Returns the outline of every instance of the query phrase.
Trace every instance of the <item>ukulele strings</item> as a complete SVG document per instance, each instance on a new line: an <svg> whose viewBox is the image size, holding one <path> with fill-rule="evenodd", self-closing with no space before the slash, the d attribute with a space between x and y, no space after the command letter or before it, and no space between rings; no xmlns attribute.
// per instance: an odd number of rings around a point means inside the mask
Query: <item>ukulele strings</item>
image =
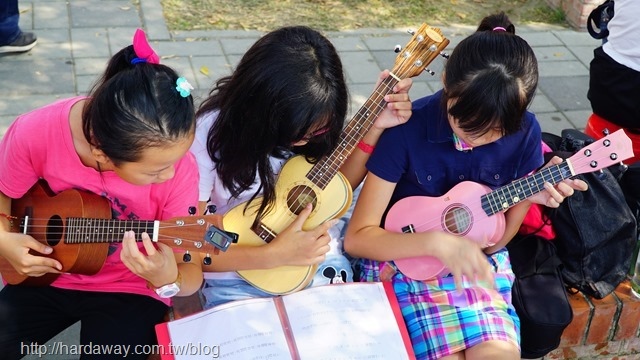
<svg viewBox="0 0 640 360"><path fill-rule="evenodd" d="M541 174L543 180L554 185L575 175L595 171L588 160L578 159L577 161L573 159L568 159L559 164L550 166L542 169L535 174L531 175L515 180L509 184L503 186L491 191L489 194L493 193L502 193L503 202L512 199L512 193L508 191L508 188L514 188L518 185L530 185L528 178L537 174ZM444 222L437 218L432 218L426 221L416 224L412 224L417 231L416 232L438 229L441 223L446 229L456 228L456 221L455 216L451 217L446 217ZM479 213L485 211L482 205L479 201L481 197L488 194L476 194L478 195L474 200L470 201L471 205L467 207L469 211L464 210L466 217L463 221L468 221L473 217L468 213ZM574 170L567 178L563 174L562 168L567 167L569 162ZM590 148L594 154L601 151L607 147L598 142L596 146ZM538 190L532 192L528 197L545 190L542 184L534 184ZM489 204L492 210L503 208L502 203L493 202ZM544 175L543 171L549 173L551 178L548 182ZM517 202L513 201L513 205L525 199L521 199ZM463 209L465 207L459 206L455 208ZM516 192L521 193L524 191L517 191Z"/></svg>
<svg viewBox="0 0 640 360"><path fill-rule="evenodd" d="M287 196L287 203L294 203L296 204L292 211L293 213L298 214L307 204L307 202L301 201L292 201L296 198L307 199L314 196L314 190L309 187L305 187L299 195L291 191ZM347 126L347 128L340 139L340 144L348 144L363 136L362 129L368 129L372 123L372 115L365 119L366 124L361 129L355 129L358 134L352 135L352 131L347 131L353 129L357 125L350 122ZM376 95L383 99L385 95L389 93L396 82L389 84L383 82L374 91L374 95ZM327 162L324 167L338 171L337 168L343 161L335 157L332 157L321 160ZM375 115L379 114L382 109L383 111L385 103L377 103L373 110L369 109L366 103L361 109L366 109L368 113ZM323 172L313 172L312 176L308 179L314 184L319 180L328 175ZM390 77L386 79L395 80ZM379 91L382 87L384 91Z"/></svg>
<svg viewBox="0 0 640 360"><path fill-rule="evenodd" d="M294 206L290 209L293 214L297 214L306 207L309 202L301 201L295 201L298 199L303 199L303 200L315 197L315 191L310 187L305 187L300 193L290 192L287 194L286 201L286 205L294 203ZM392 88L395 84L392 76L389 76L375 89L370 98L376 95L383 99L385 95L391 92ZM340 139L340 143L348 142L357 138L357 136L349 135L346 129ZM279 215L274 217L274 223L282 223L289 219L289 215L285 213L280 213ZM268 234L268 237L274 238L278 235L272 229L268 229L263 225L260 226L264 233ZM311 181L317 180L322 177L322 173L319 174L315 173L308 179ZM384 107L384 103L375 105L378 109L376 114L380 112ZM357 114L359 114L364 109L368 109L366 102L360 109ZM347 129L352 128L356 125L350 122L347 126ZM331 165L334 169L336 161L332 160ZM367 117L366 122L368 123L372 123L371 119ZM367 124L364 128L369 128L367 127L372 124ZM383 87L385 91L380 91ZM361 128L358 132L362 132ZM392 84L387 83L392 82Z"/></svg>
<svg viewBox="0 0 640 360"><path fill-rule="evenodd" d="M67 225L55 225L39 224L49 220L51 218L39 218L29 217L30 224L28 227L27 235L34 237L40 242L46 243L48 239L37 239L36 237L46 237L47 234L53 233L63 235L69 235L70 233L64 230L71 227L84 231L80 232L75 231L71 235L79 237L95 237L97 232L96 227L84 225L71 226ZM183 243L195 244L198 243L206 243L206 239L198 240L193 240L184 238L177 236L172 236L161 234L157 234L158 241L163 240L174 241L179 240ZM109 237L107 236L117 234L99 234L104 236L96 241L89 241L74 243L72 244L93 243L121 243L123 238L114 238L113 241L106 241L102 239ZM186 224L182 225L160 225L157 230L179 228L196 227L203 227L203 225L195 224ZM107 219L94 219L78 218L76 219L101 221L102 222L111 220L114 221L125 221L127 220ZM136 241L141 242L140 233L136 233ZM133 227L125 227L122 231L134 230ZM18 219L23 221L24 217ZM191 247L195 248L195 245Z"/></svg>
<svg viewBox="0 0 640 360"><path fill-rule="evenodd" d="M381 82L374 90L372 94L358 111L356 115L364 113L368 115L365 119L364 127L357 128L357 133L358 137L351 135L349 130L353 130L353 126L361 126L350 121L343 133L338 144L343 144L345 140L347 145L351 145L351 149L344 148L343 150L347 150L347 157L353 150L356 145L348 142L364 136L363 131L369 129L375 119L368 111L375 111L376 117L384 108L387 102L383 102L384 96L392 92L392 88L401 78L405 78L411 74L411 66L404 68L404 63L411 60L411 57L403 57L396 64L392 70L390 75ZM309 187L305 187L299 195L291 191L286 198L286 204L296 204L291 210L294 214L298 214L309 203L302 201L294 201L298 198L306 199L313 198L315 191ZM336 170L337 165L345 160L341 157L337 159L324 157L311 170L317 169L320 163L321 164ZM419 46L426 46L417 41L411 41L403 52L403 54L412 54L416 53ZM274 238L278 234L261 224L260 226L265 233L270 237ZM289 219L289 214L282 213L273 219L277 222L281 222ZM412 64L418 66L427 65L442 51L439 49L433 52L431 59L427 58L426 64ZM313 181L327 175L320 172L314 172L309 180ZM374 95L378 97L373 110L368 108L368 102L374 98ZM330 160L331 162L327 165L322 163ZM418 37L417 33L414 38ZM429 44L426 44L428 49Z"/></svg>
<svg viewBox="0 0 640 360"><path fill-rule="evenodd" d="M440 228L447 229L458 229L460 223L464 223L460 228L471 228L470 223L478 223L478 221L473 221L474 217L473 214L478 214L485 213L488 217L510 207L504 208L503 203L507 202L511 200L513 205L519 203L522 199L517 202L513 200L513 195L506 189L518 184L525 184L521 182L524 178L518 179L511 183L493 190L488 193L480 193L478 192L470 194L474 198L470 199L461 199L467 201L464 203L457 202L447 206L444 210L443 216L430 218L425 221L406 225L413 225L415 232L421 232L431 230L436 230ZM554 179L556 175L562 176L560 168L564 163L543 169L551 174ZM487 197L488 205L494 214L486 214L485 209L482 205L481 200L483 196ZM536 185L538 191L533 191L530 196L544 190L541 183ZM458 230L457 234L464 232ZM452 214L452 216L446 216L446 214ZM515 191L520 193L523 191ZM488 196L490 194L495 196ZM501 195L497 197L494 195ZM455 234L457 232L451 231Z"/></svg>
<svg viewBox="0 0 640 360"><path fill-rule="evenodd" d="M355 116L364 112L366 116L364 126L357 129L356 135L351 135L351 131L345 131L356 126L360 126L352 121L347 125L347 129L342 133L340 145L345 144L351 145L351 149L344 148L347 152L346 157L353 151L355 144L350 144L350 142L364 137L363 131L367 131L372 126L375 119L385 107L387 103L383 101L385 95L390 94L394 86L402 79L410 76L412 72L411 65L421 66L429 64L437 55L439 51L435 52L431 59L428 58L426 64L418 64L415 62L408 67L404 64L413 60L411 56L407 57L399 55L400 59L391 71L390 75L381 82L376 88L372 94L358 111ZM418 47L425 47L430 50L429 43L420 44L430 37L426 36L422 41L411 41L407 44L407 48L403 52L403 54L414 54L419 53ZM311 169L316 169L319 164L325 161L332 161L324 166L335 170L346 160L342 157L326 157L319 162ZM308 203L301 202L294 202L298 205L291 211L297 215ZM315 172L309 180L315 183L319 179L327 175L321 172ZM301 194L304 198L313 197L314 191L310 188L306 188ZM292 197L299 197L299 195L291 193L287 195L287 203L291 203ZM371 109L367 103L374 98L375 94L374 105ZM413 39L417 39L420 35L417 32ZM279 220L282 220L283 215Z"/></svg>
<svg viewBox="0 0 640 360"><path fill-rule="evenodd" d="M346 128L343 132L339 144L349 144L355 140L363 137L362 132L368 130L379 113L383 110L387 103L384 100L384 96L392 92L393 87L399 81L393 76L399 76L399 78L403 78L409 75L410 71L403 71L400 65L397 75L393 72L378 85L374 90L372 94L358 111L356 116L362 113L366 114L364 126L357 128L354 135L352 135L353 131L348 131L360 125L350 121ZM286 196L287 204L296 203L295 207L291 210L294 214L298 214L309 202L295 201L294 197L299 198L306 199L310 197L314 197L314 190L307 186L299 195L291 192ZM331 157L320 160L316 165L324 161L330 161L325 167L336 170L337 166L344 162L344 157ZM322 172L315 172L309 179L312 183L327 175ZM283 214L275 220L280 221L284 220L288 216ZM372 108L366 103L375 98ZM347 157L353 149L347 149ZM400 64L406 60L405 58ZM337 148L334 152L339 150Z"/></svg>

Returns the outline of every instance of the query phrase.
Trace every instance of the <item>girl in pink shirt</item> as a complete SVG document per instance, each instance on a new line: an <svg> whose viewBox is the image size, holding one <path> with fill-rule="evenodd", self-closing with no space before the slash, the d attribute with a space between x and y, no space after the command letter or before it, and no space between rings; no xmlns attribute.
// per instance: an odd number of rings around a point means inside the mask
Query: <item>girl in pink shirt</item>
<svg viewBox="0 0 640 360"><path fill-rule="evenodd" d="M6 285L0 292L0 352L5 359L16 359L26 355L24 348L42 344L75 322L81 321L81 344L129 346L128 357L146 358L149 354L134 354L134 348L155 343L154 325L162 321L173 295L188 296L198 289L202 281L200 265L187 263L166 244L154 245L146 232L138 234L124 228L122 242L110 243L107 257L101 269L94 275L73 274L51 255L55 248L24 234L10 231L10 222L20 222L22 214L12 214L12 202L24 196L41 179L55 193L75 189L94 193L109 201L113 218L123 220L162 220L188 215L190 207L197 206L197 165L188 150L193 140L195 127L193 99L190 94L191 86L172 69L159 63L159 58L149 46L142 31L137 30L133 44L115 54L89 96L62 100L19 116L0 141L0 258L4 268L28 277L51 276L56 278L50 285L33 287L20 284Z"/></svg>

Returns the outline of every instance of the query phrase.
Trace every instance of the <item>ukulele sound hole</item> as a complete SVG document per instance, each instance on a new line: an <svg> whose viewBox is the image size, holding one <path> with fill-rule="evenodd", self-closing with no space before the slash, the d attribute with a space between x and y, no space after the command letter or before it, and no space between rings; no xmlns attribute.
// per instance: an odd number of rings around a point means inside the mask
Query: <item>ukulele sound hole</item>
<svg viewBox="0 0 640 360"><path fill-rule="evenodd" d="M64 225L61 217L57 215L53 215L49 220L47 224L46 237L46 241L48 245L53 246L58 244L62 238Z"/></svg>
<svg viewBox="0 0 640 360"><path fill-rule="evenodd" d="M453 234L458 235L465 235L470 231L473 221L472 213L467 208L462 205L454 205L445 210L443 218L444 229Z"/></svg>
<svg viewBox="0 0 640 360"><path fill-rule="evenodd" d="M307 204L312 203L314 209L317 204L317 198L315 193L312 189L307 186L302 185L298 185L293 188L288 194L287 199L287 205L290 211L295 214L298 215L300 212Z"/></svg>

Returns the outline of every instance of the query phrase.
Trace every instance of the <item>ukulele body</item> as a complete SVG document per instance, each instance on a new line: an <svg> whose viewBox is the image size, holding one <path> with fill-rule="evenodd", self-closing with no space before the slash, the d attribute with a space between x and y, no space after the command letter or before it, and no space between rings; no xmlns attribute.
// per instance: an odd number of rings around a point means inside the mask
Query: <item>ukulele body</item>
<svg viewBox="0 0 640 360"><path fill-rule="evenodd" d="M73 190L68 190L55 195L44 182L40 181L22 198L12 200L12 216L19 218L11 221L10 231L30 235L38 241L47 244L53 248L53 253L46 255L30 251L34 255L51 257L62 263L62 272L89 275L96 274L102 267L108 254L109 243L67 243L67 222L69 218L84 218L111 219L111 209L108 200L94 194ZM48 274L38 277L34 277L18 274L9 262L0 256L0 271L2 278L10 284L16 284L36 286L48 285L56 279L59 274Z"/></svg>

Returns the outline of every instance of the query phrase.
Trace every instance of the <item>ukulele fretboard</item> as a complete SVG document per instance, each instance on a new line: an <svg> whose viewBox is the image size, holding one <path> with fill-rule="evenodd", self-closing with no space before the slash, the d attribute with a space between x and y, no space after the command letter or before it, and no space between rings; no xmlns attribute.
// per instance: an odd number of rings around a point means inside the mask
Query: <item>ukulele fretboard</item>
<svg viewBox="0 0 640 360"><path fill-rule="evenodd" d="M540 170L534 174L514 181L491 192L482 196L481 201L482 207L485 213L489 216L493 215L499 212L504 211L522 201L544 190L544 183L547 182L554 185L574 175L569 164L566 160L560 164L547 167Z"/></svg>
<svg viewBox="0 0 640 360"><path fill-rule="evenodd" d="M65 238L64 242L72 244L91 243L105 243L122 242L124 232L132 230L136 233L137 240L141 240L140 236L143 232L147 232L152 239L157 232L157 222L153 221L136 220L99 219L83 218L66 218L66 229L61 222L59 228L62 232L62 228L66 230Z"/></svg>

